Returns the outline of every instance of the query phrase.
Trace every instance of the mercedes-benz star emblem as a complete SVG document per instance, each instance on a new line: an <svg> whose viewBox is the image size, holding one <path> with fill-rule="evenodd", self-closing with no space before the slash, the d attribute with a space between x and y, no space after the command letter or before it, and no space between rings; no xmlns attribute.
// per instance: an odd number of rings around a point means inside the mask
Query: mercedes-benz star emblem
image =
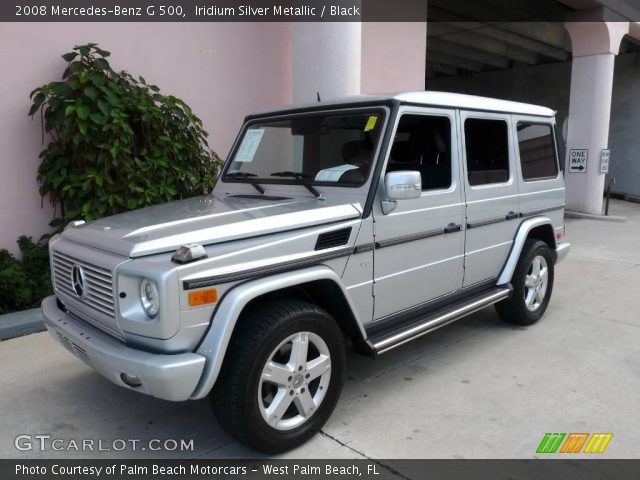
<svg viewBox="0 0 640 480"><path fill-rule="evenodd" d="M73 265L71 273L71 279L72 287L75 293L80 297L85 297L87 292L85 285L85 275L84 271L82 267L78 265Z"/></svg>

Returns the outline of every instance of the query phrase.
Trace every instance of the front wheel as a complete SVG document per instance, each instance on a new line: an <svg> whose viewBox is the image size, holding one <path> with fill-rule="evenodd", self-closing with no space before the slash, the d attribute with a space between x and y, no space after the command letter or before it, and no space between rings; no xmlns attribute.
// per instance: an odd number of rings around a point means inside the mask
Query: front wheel
<svg viewBox="0 0 640 480"><path fill-rule="evenodd" d="M342 331L328 313L313 304L299 300L279 300L266 307L254 309L240 319L228 348L222 370L212 393L212 403L216 417L227 433L249 447L268 453L279 453L299 446L315 434L327 420L336 405L343 386L345 366L345 351Z"/></svg>
<svg viewBox="0 0 640 480"><path fill-rule="evenodd" d="M530 325L538 321L543 315L548 305L552 293L554 278L554 271L553 252L545 242L533 239L527 239L512 278L513 293L510 298L496 304L496 310L504 320L521 325Z"/></svg>

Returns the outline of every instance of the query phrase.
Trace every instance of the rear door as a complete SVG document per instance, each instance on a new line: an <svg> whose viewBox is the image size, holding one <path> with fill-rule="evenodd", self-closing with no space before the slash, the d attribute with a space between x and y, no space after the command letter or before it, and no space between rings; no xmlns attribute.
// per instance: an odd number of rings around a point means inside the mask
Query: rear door
<svg viewBox="0 0 640 480"><path fill-rule="evenodd" d="M463 286L466 287L497 278L506 260L519 224L519 204L517 174L514 155L514 146L511 115L507 114L461 111L460 116L462 140L464 180L466 199L466 227L464 277Z"/></svg>
<svg viewBox="0 0 640 480"><path fill-rule="evenodd" d="M565 190L559 164L555 136L554 120L550 118L520 115L513 115L514 125L519 183L520 203L521 214L526 217L542 214L551 218L556 226L563 226L563 213Z"/></svg>

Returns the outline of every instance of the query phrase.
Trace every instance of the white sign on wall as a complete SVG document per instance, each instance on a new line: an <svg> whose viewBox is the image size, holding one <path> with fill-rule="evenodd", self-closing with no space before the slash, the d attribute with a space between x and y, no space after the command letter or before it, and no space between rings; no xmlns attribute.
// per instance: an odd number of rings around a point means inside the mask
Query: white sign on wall
<svg viewBox="0 0 640 480"><path fill-rule="evenodd" d="M607 174L609 171L610 149L603 149L601 153L600 173L602 173Z"/></svg>
<svg viewBox="0 0 640 480"><path fill-rule="evenodd" d="M587 169L588 153L588 149L570 149L569 166L569 173L586 173Z"/></svg>

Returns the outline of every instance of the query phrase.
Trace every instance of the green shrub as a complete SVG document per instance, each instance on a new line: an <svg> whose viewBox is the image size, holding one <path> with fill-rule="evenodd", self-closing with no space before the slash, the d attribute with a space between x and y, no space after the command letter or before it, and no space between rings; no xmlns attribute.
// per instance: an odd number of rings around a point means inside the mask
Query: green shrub
<svg viewBox="0 0 640 480"><path fill-rule="evenodd" d="M33 242L31 237L21 236L17 242L19 246L22 258L18 259L5 249L0 250L0 314L39 306L41 300L45 297L52 294L52 287L50 279L50 269L47 245Z"/></svg>
<svg viewBox="0 0 640 480"><path fill-rule="evenodd" d="M57 218L51 224L58 229L71 220L81 218L89 220L149 205L205 193L211 189L222 162L209 148L201 121L183 101L173 96L161 94L159 88L140 77L135 78L125 71L115 72L106 59L111 54L94 44L80 45L61 57L68 63L61 81L52 82L35 89L31 94L32 102L29 115L34 116L40 111L43 133L48 134L50 141L40 155L42 162L38 171L41 195L48 195L56 210Z"/></svg>

